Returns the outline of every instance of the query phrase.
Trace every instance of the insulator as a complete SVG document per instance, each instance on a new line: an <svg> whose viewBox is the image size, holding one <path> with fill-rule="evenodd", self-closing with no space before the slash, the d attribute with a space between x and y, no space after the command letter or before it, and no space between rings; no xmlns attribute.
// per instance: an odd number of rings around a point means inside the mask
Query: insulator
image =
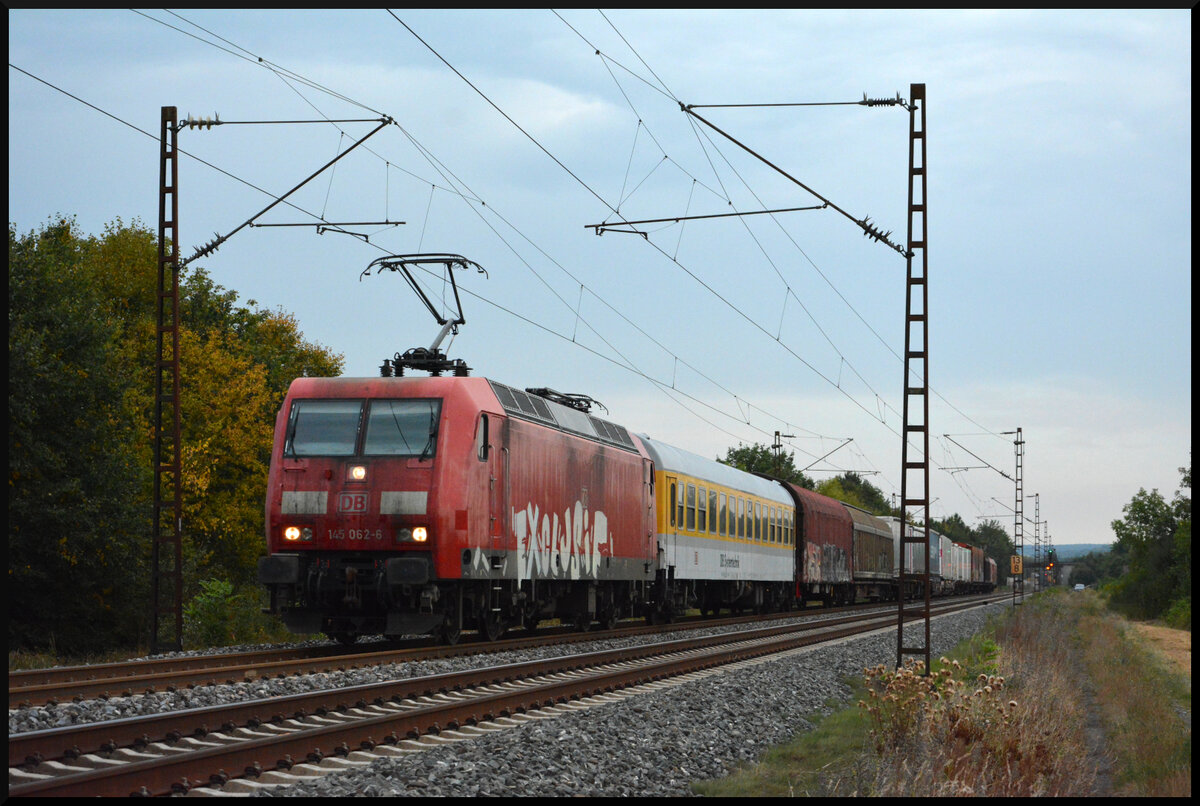
<svg viewBox="0 0 1200 806"><path fill-rule="evenodd" d="M190 129L200 128L203 129L210 129L215 125L222 125L218 115L215 112L213 118L194 118L189 114L187 118L182 125Z"/></svg>
<svg viewBox="0 0 1200 806"><path fill-rule="evenodd" d="M898 104L903 105L903 101L898 92L896 98L868 98L864 91L863 99L860 103L861 105L872 106L886 105L893 106Z"/></svg>

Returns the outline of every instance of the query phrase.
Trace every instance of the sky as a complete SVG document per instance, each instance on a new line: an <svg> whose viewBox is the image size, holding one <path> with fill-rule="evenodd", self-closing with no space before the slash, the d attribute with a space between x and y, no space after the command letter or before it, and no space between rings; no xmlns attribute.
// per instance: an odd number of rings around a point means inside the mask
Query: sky
<svg viewBox="0 0 1200 806"><path fill-rule="evenodd" d="M1057 545L1113 542L1111 523L1140 488L1173 497L1191 451L1191 23L1189 11L970 11L304 10L19 10L9 10L9 223L24 235L65 214L90 235L117 221L157 228L160 110L233 124L181 130L178 193L181 255L243 302L294 314L306 338L344 356L344 375L375 376L384 358L432 343L441 328L398 273L363 272L378 258L396 254L458 253L486 270L454 269L465 322L440 346L481 375L515 386L588 394L604 406L592 413L704 456L775 439L817 481L851 469L898 499L900 483L906 261L853 223L866 217L903 247L907 233L909 115L903 106L854 104L865 97L910 101L912 84L925 84L930 489L933 515L1014 527L1017 428L1021 428L1025 545L1037 534ZM454 315L445 270L436 264L418 276L442 315ZM257 219L262 210L359 141L355 148ZM233 232L215 252L192 258L203 244Z"/></svg>

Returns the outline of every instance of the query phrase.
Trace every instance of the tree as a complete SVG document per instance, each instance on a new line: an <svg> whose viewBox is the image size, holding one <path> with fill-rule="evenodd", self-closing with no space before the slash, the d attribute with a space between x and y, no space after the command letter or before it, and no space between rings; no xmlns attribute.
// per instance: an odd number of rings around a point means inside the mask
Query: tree
<svg viewBox="0 0 1200 806"><path fill-rule="evenodd" d="M157 284L157 237L139 222L109 224L101 237L82 236L70 219L61 219L23 237L9 227L9 541L10 647L43 647L52 641L82 651L134 645L147 628L152 478L151 467ZM236 293L213 283L201 268L180 272L180 314L185 600L200 592L199 579L216 578L240 587L253 586L256 558L264 551L263 504L275 415L293 376L341 374L342 357L305 340L294 318L283 311L238 306Z"/></svg>
<svg viewBox="0 0 1200 806"><path fill-rule="evenodd" d="M876 515L888 515L894 512L888 499L882 491L853 471L848 471L837 478L844 491L863 503L859 507Z"/></svg>
<svg viewBox="0 0 1200 806"><path fill-rule="evenodd" d="M877 515L889 515L893 511L882 492L853 472L849 472L823 481L816 485L816 492Z"/></svg>
<svg viewBox="0 0 1200 806"><path fill-rule="evenodd" d="M759 473L792 483L809 490L814 489L814 482L795 467L794 454L780 450L777 454L770 446L758 443L748 446L739 443L738 448L729 448L724 459L716 458L718 462L749 472Z"/></svg>
<svg viewBox="0 0 1200 806"><path fill-rule="evenodd" d="M1190 468L1179 468L1182 475L1181 487L1173 502L1167 502L1155 489L1148 493L1142 488L1123 509L1124 517L1112 522L1112 528L1117 537L1117 547L1127 555L1129 571L1118 581L1111 598L1112 604L1130 616L1141 618L1158 618L1170 609L1186 607L1190 624L1190 497L1183 494L1183 488L1190 490Z"/></svg>
<svg viewBox="0 0 1200 806"><path fill-rule="evenodd" d="M1111 550L1102 552L1090 552L1071 561L1073 566L1070 582L1092 585L1109 580L1115 580L1124 573L1125 563L1122 555Z"/></svg>
<svg viewBox="0 0 1200 806"><path fill-rule="evenodd" d="M953 541L966 543L977 544L976 535L956 512L942 521L933 520L933 528Z"/></svg>
<svg viewBox="0 0 1200 806"><path fill-rule="evenodd" d="M149 520L143 494L150 467L133 446L139 436L138 419L125 392L134 378L120 357L121 323L85 268L91 245L76 234L73 220L61 219L20 238L9 226L9 647L60 645L83 651L99 649L116 635L137 635L145 624Z"/></svg>

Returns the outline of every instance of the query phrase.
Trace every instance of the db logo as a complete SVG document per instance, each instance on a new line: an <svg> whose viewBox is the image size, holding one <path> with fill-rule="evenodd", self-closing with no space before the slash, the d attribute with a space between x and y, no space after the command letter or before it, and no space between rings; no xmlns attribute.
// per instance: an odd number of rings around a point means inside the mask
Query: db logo
<svg viewBox="0 0 1200 806"><path fill-rule="evenodd" d="M363 492L343 492L338 495L337 513L367 513L367 493Z"/></svg>

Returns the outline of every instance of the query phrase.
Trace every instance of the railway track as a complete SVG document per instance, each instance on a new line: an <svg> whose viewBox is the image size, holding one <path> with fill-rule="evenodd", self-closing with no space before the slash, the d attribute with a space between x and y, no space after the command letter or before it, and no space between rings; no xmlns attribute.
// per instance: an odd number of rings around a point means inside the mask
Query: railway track
<svg viewBox="0 0 1200 806"><path fill-rule="evenodd" d="M398 663L529 648L550 644L556 645L691 629L701 626L718 627L807 614L805 610L773 614L712 619L683 619L671 625L648 626L627 624L616 629L582 633L565 628L544 630L537 634L491 642L482 640L451 646L435 644L426 639L403 642L377 642L350 648L339 646L281 648L259 651L152 659L114 663L9 672L9 709L13 708L174 690L183 687L227 683L231 684L270 677L349 670L389 663ZM807 610L815 616L875 609L881 606L867 604L841 608Z"/></svg>
<svg viewBox="0 0 1200 806"><path fill-rule="evenodd" d="M9 795L105 796L160 795L182 792L248 791L266 784L289 783L304 775L364 764L379 756L416 752L434 742L454 740L505 727L549 708L575 707L591 698L608 698L643 686L842 637L895 626L895 608L878 613L773 626L524 663L358 686L12 735L9 741ZM937 615L976 606L980 599L942 603L933 610Z"/></svg>

